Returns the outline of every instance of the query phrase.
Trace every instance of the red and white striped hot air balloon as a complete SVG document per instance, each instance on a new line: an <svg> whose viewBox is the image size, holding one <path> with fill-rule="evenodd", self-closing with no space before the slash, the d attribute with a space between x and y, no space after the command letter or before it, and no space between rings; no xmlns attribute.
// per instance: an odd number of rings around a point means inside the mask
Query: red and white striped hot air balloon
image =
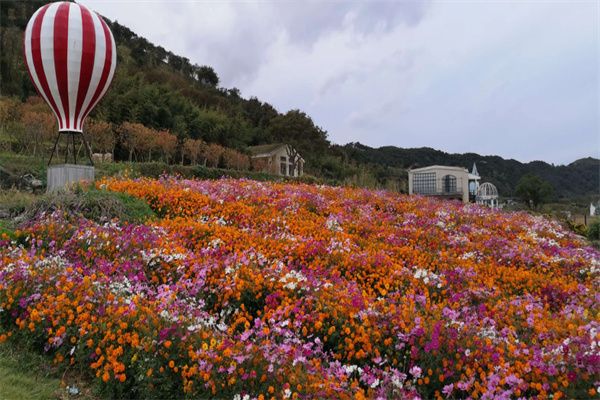
<svg viewBox="0 0 600 400"><path fill-rule="evenodd" d="M113 36L105 22L94 12L81 5L68 2L56 2L44 6L37 10L28 23L24 37L24 54L29 75L38 91L55 113L59 124L59 132L81 133L84 119L104 96L113 80L116 64L116 48Z"/></svg>

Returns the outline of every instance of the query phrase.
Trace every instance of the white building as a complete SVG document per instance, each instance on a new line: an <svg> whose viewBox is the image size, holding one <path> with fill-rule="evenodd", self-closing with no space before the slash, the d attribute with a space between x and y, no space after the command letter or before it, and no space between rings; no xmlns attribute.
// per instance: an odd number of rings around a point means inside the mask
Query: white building
<svg viewBox="0 0 600 400"><path fill-rule="evenodd" d="M432 196L450 199L459 199L465 203L474 202L480 179L478 175L470 173L466 168L433 165L408 171L409 181L409 195L418 194L426 196ZM474 165L474 171L476 174L476 168Z"/></svg>

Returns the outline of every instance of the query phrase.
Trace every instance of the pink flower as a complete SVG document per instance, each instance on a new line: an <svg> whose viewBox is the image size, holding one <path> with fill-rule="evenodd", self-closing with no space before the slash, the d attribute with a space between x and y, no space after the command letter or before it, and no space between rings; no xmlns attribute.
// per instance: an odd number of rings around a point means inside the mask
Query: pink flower
<svg viewBox="0 0 600 400"><path fill-rule="evenodd" d="M450 384L443 387L442 393L446 395L446 397L449 397L452 392L454 388L454 385L452 384Z"/></svg>
<svg viewBox="0 0 600 400"><path fill-rule="evenodd" d="M409 372L414 378L418 378L421 376L422 370L421 368L417 366L413 366L409 371Z"/></svg>

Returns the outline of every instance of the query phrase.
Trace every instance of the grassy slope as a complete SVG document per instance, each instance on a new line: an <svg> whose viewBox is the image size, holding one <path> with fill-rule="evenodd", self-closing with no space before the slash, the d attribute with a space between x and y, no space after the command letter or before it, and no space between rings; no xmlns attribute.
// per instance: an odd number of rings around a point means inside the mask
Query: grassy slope
<svg viewBox="0 0 600 400"><path fill-rule="evenodd" d="M4 400L16 400L21 399L25 400L38 399L61 399L76 398L67 394L67 389L62 386L62 378L69 385L79 388L80 394L76 399L95 399L89 387L76 377L69 376L61 377L56 374L53 364L40 355L15 349L12 343L6 342L0 345L0 397Z"/></svg>

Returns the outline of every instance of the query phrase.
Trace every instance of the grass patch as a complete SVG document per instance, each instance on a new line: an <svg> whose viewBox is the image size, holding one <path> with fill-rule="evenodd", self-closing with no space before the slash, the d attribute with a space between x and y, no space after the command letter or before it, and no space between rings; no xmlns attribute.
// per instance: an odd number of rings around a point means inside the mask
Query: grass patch
<svg viewBox="0 0 600 400"><path fill-rule="evenodd" d="M25 221L30 220L40 213L51 213L60 209L76 217L80 216L97 222L116 219L122 223L142 223L155 217L154 213L146 202L132 195L101 190L94 188L85 189L77 184L72 190L45 194L27 208L18 218Z"/></svg>
<svg viewBox="0 0 600 400"><path fill-rule="evenodd" d="M0 191L0 219L13 217L23 212L34 203L40 197L14 188Z"/></svg>
<svg viewBox="0 0 600 400"><path fill-rule="evenodd" d="M1 240L6 237L11 240L14 240L15 238L14 230L12 228L12 224L7 220L0 220L0 240Z"/></svg>
<svg viewBox="0 0 600 400"><path fill-rule="evenodd" d="M1 398L9 400L50 399L96 399L88 385L78 377L67 374L60 376L52 363L42 356L13 347L10 342L0 343L0 378ZM80 394L76 397L69 395L66 388L62 384L63 379L66 385L79 388Z"/></svg>
<svg viewBox="0 0 600 400"><path fill-rule="evenodd" d="M112 192L104 190L91 189L84 192L82 200L80 204L84 211L84 215L88 218L94 220L98 220L104 217L109 219L116 218L120 221L131 223L144 222L155 217L155 213L145 201L127 193L116 192Z"/></svg>

